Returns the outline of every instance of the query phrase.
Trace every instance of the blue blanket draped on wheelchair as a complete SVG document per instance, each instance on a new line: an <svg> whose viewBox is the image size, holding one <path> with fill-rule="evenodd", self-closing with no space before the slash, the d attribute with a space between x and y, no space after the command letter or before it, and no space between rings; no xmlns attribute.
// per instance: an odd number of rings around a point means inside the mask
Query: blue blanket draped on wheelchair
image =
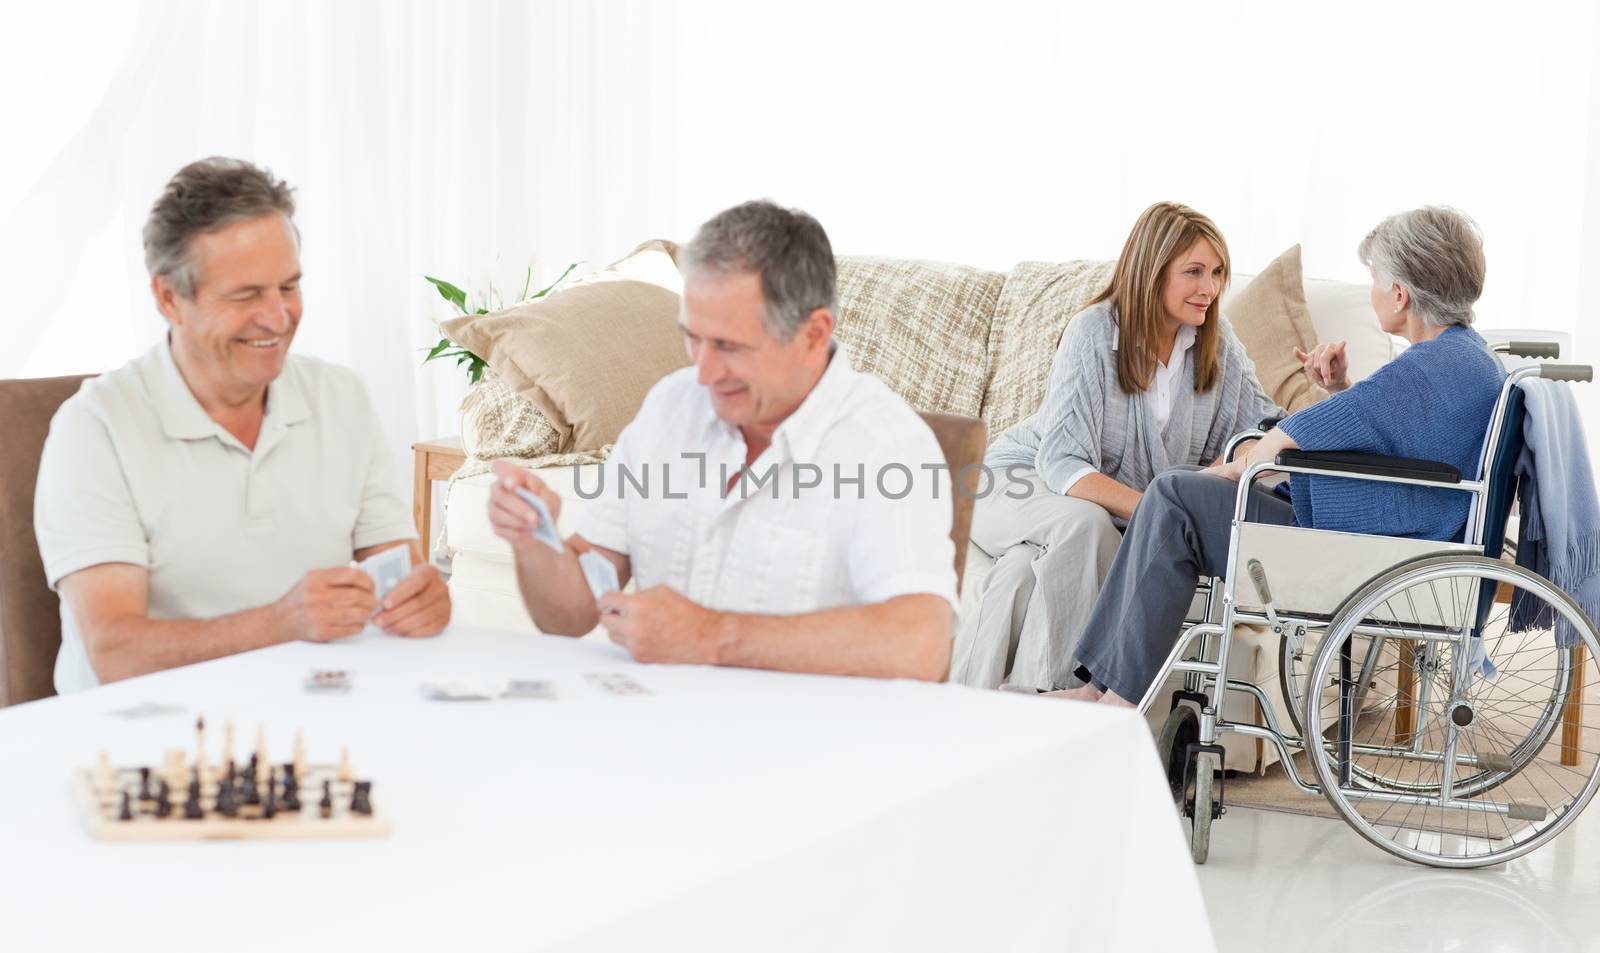
<svg viewBox="0 0 1600 953"><path fill-rule="evenodd" d="M1516 563L1541 575L1570 595L1591 620L1600 618L1600 508L1576 401L1567 386L1554 381L1531 379L1519 383L1526 397L1525 446L1515 466L1521 515L1516 556ZM1520 632L1550 627L1553 610L1541 600L1528 598L1519 589L1511 607L1511 632ZM1556 620L1556 644L1570 649L1579 639L1565 620Z"/></svg>

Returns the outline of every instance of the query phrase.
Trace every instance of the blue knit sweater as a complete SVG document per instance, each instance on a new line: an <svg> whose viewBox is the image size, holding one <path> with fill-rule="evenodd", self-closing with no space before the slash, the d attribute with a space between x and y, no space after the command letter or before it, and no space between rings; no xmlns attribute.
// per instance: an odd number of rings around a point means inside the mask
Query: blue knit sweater
<svg viewBox="0 0 1600 953"><path fill-rule="evenodd" d="M1431 340L1413 345L1365 380L1285 419L1279 426L1304 450L1364 452L1439 461L1456 467L1466 479L1476 479L1484 437L1505 376L1501 366L1476 331L1456 325ZM1337 531L1439 540L1461 540L1471 501L1470 495L1460 491L1297 474L1291 477L1291 495L1298 525Z"/></svg>

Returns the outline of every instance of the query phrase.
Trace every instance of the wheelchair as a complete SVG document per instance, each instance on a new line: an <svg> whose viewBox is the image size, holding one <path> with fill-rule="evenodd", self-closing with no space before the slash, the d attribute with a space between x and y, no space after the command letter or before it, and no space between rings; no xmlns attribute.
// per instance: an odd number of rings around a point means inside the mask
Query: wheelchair
<svg viewBox="0 0 1600 953"><path fill-rule="evenodd" d="M1233 732L1274 746L1294 787L1321 796L1366 840L1398 858L1433 867L1470 868L1503 863L1545 845L1571 824L1600 788L1600 726L1585 740L1586 709L1600 702L1600 632L1569 596L1544 578L1507 560L1506 530L1516 489L1515 464L1523 448L1524 378L1591 381L1588 366L1543 363L1510 371L1489 424L1476 481L1441 463L1363 454L1291 451L1249 468L1240 481L1224 574L1200 585L1203 612L1183 632L1138 708L1147 713L1174 672L1184 677L1157 742L1180 810L1188 821L1192 859L1206 862L1212 823L1224 814L1223 733ZM1260 477L1296 473L1445 488L1473 496L1464 541L1447 543L1245 522L1250 486ZM1230 649L1238 626L1263 627L1278 638L1280 689L1289 724L1283 724L1262 686L1227 676ZM1228 691L1250 696L1255 723L1229 721L1221 715ZM1520 357L1559 357L1553 345L1513 343L1494 350ZM1237 435L1226 450L1229 459L1240 444L1264 433L1258 430Z"/></svg>

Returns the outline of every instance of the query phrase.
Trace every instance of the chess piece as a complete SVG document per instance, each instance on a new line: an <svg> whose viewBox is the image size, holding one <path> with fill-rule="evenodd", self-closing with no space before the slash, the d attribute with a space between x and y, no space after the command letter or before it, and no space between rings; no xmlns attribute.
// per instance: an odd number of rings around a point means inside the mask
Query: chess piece
<svg viewBox="0 0 1600 953"><path fill-rule="evenodd" d="M265 797L262 801L262 817L269 820L273 818L277 811L277 797L276 793L277 785L276 773L270 772L267 780Z"/></svg>
<svg viewBox="0 0 1600 953"><path fill-rule="evenodd" d="M104 794L110 792L114 785L114 773L108 756L105 751L100 751L97 760L94 785L98 793Z"/></svg>
<svg viewBox="0 0 1600 953"><path fill-rule="evenodd" d="M119 820L125 822L132 821L134 817L131 804L132 802L130 791L125 790L122 794Z"/></svg>
<svg viewBox="0 0 1600 953"><path fill-rule="evenodd" d="M256 742L256 750L254 756L259 771L268 770L270 765L264 727L258 727Z"/></svg>
<svg viewBox="0 0 1600 953"><path fill-rule="evenodd" d="M157 818L164 819L168 818L172 812L172 805L170 797L170 787L167 781L163 779L159 783L156 801L156 808L155 813Z"/></svg>
<svg viewBox="0 0 1600 953"><path fill-rule="evenodd" d="M307 772L307 763L304 743L303 730L296 728L292 756L295 774L300 777L305 777Z"/></svg>
<svg viewBox="0 0 1600 953"><path fill-rule="evenodd" d="M203 817L203 810L200 798L200 785L198 781L189 781L187 798L185 803L184 814L186 819L199 819Z"/></svg>
<svg viewBox="0 0 1600 953"><path fill-rule="evenodd" d="M224 782L221 787L217 788L217 813L225 817L237 817L239 813L239 802L234 799L233 792L233 785Z"/></svg>
<svg viewBox="0 0 1600 953"><path fill-rule="evenodd" d="M212 774L206 751L205 725L203 717L198 717L196 724L196 741L195 764L196 770L202 783L209 783L212 778Z"/></svg>
<svg viewBox="0 0 1600 953"><path fill-rule="evenodd" d="M241 795L242 803L249 805L259 804L261 800L255 775L247 773L243 780Z"/></svg>
<svg viewBox="0 0 1600 953"><path fill-rule="evenodd" d="M347 746L341 746L341 755L338 770L338 780L341 782L350 782L354 780L353 771Z"/></svg>
<svg viewBox="0 0 1600 953"><path fill-rule="evenodd" d="M226 770L231 770L235 760L234 731L233 722L227 719L224 726L224 736L222 756L222 762Z"/></svg>
<svg viewBox="0 0 1600 953"><path fill-rule="evenodd" d="M371 781L359 781L354 784L354 789L350 806L350 813L363 816L371 816L372 808L370 800Z"/></svg>
<svg viewBox="0 0 1600 953"><path fill-rule="evenodd" d="M154 795L151 786L151 772L149 767L145 766L139 767L140 784L138 797L140 801L148 801L153 799Z"/></svg>
<svg viewBox="0 0 1600 953"><path fill-rule="evenodd" d="M330 781L324 779L322 795L319 805L319 812L321 817L325 819L330 818L332 814L333 804Z"/></svg>
<svg viewBox="0 0 1600 953"><path fill-rule="evenodd" d="M293 763L285 764L285 772L283 784L283 799L282 810L289 812L297 812L302 808L298 796L298 781L296 772Z"/></svg>
<svg viewBox="0 0 1600 953"><path fill-rule="evenodd" d="M166 751L164 774L172 787L177 788L186 783L186 769L184 763L184 752L180 749L170 749Z"/></svg>

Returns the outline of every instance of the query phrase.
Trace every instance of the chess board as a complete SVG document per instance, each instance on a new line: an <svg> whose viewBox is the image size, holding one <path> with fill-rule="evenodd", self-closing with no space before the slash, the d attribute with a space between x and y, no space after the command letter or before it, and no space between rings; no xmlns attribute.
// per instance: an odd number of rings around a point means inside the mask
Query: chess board
<svg viewBox="0 0 1600 953"><path fill-rule="evenodd" d="M264 818L262 804L238 804L236 817L225 816L215 808L220 782L213 776L201 785L202 818L185 818L184 804L187 798L187 782L169 777L172 811L166 818L157 817L157 801L138 798L141 777L139 767L114 767L110 787L97 787L95 769L79 769L74 778L88 830L97 839L116 841L180 841L238 839L339 839L385 837L392 828L375 797L371 815L355 814L349 809L356 782L339 780L339 764L307 764L300 782L301 809L289 812L280 807L272 818ZM323 818L319 807L325 781L329 782L332 804L330 816ZM122 794L129 790L133 819L121 821ZM151 767L152 788L162 773L158 768Z"/></svg>

